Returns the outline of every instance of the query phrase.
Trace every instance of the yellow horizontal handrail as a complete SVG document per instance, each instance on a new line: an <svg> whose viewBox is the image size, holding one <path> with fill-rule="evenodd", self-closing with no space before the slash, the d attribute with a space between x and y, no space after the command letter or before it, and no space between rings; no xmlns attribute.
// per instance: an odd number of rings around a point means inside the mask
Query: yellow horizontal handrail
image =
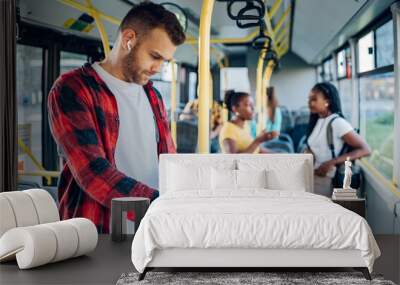
<svg viewBox="0 0 400 285"><path fill-rule="evenodd" d="M60 172L58 171L36 171L32 172L18 171L18 175L23 176L39 176L48 178L49 177L57 178L60 176Z"/></svg>
<svg viewBox="0 0 400 285"><path fill-rule="evenodd" d="M21 138L18 138L18 144L22 151L27 154L32 161L36 167L42 171L45 171L44 167L41 164L36 158L32 152L29 148L23 141ZM51 184L51 177L49 176L45 176L49 185Z"/></svg>
<svg viewBox="0 0 400 285"><path fill-rule="evenodd" d="M376 158L381 160L386 163L392 166L393 168L394 164L394 160L384 156L385 155L383 155L377 150L373 150L371 156L370 160L372 160Z"/></svg>
<svg viewBox="0 0 400 285"><path fill-rule="evenodd" d="M276 0L271 8L271 9L268 14L269 18L272 19L278 10L282 1L283 0Z"/></svg>
<svg viewBox="0 0 400 285"><path fill-rule="evenodd" d="M278 51L277 49L278 55L284 54L284 52L286 49L287 47L288 49L288 44L289 43L285 42L280 46L279 45Z"/></svg>
<svg viewBox="0 0 400 285"><path fill-rule="evenodd" d="M74 0L57 0L59 2L76 9L80 11L85 12L89 14L97 13L99 17L111 23L119 26L122 21L114 17L108 15L98 10L93 8L87 7ZM245 43L251 41L258 34L257 30L244 37L240 38L218 38L209 40L212 43ZM198 38L188 37L185 42L185 44L198 44Z"/></svg>
<svg viewBox="0 0 400 285"><path fill-rule="evenodd" d="M359 164L360 163L362 167L366 168L375 178L385 186L394 194L398 197L400 198L400 192L398 189L396 184L395 184L393 180L392 182L382 175L366 158L362 158L364 159L359 160Z"/></svg>
<svg viewBox="0 0 400 285"><path fill-rule="evenodd" d="M289 14L291 10L291 6L290 4L286 10L285 10L284 14L283 14L274 28L274 34L276 34L278 30L279 31Z"/></svg>
<svg viewBox="0 0 400 285"><path fill-rule="evenodd" d="M256 30L251 33L243 37L235 38L216 38L210 39L210 43L245 43L249 42L253 40L253 38L257 36L259 32L260 31ZM185 44L196 44L198 43L198 39L196 38L187 38L185 42Z"/></svg>
<svg viewBox="0 0 400 285"><path fill-rule="evenodd" d="M116 25L120 25L121 21L121 20L103 13L93 8L87 7L83 5L76 1L72 0L56 0L59 2L66 5L76 9L80 11L85 12L89 14L96 13L100 16L99 17L111 23Z"/></svg>
<svg viewBox="0 0 400 285"><path fill-rule="evenodd" d="M282 52L281 50L280 57L281 57L287 53L289 49L289 48L288 44Z"/></svg>
<svg viewBox="0 0 400 285"><path fill-rule="evenodd" d="M277 36L276 34L276 40L278 46L282 41L284 38L288 36L289 26L290 25L286 25L281 31Z"/></svg>

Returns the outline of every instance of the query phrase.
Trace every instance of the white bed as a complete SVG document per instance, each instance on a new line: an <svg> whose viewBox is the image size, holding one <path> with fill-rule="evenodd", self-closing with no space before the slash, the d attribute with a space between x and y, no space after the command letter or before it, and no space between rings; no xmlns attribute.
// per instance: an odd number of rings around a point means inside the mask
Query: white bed
<svg viewBox="0 0 400 285"><path fill-rule="evenodd" d="M367 278L372 270L374 260L381 254L367 222L360 216L334 203L326 198L312 193L313 168L311 155L221 155L178 154L174 155L162 155L160 161L160 196L150 207L141 223L132 243L132 262L143 278L148 269L156 267L345 267L365 268L364 273ZM230 177L234 178L235 185L231 184ZM267 183L262 188L260 183ZM208 171L212 167L211 176Z"/></svg>

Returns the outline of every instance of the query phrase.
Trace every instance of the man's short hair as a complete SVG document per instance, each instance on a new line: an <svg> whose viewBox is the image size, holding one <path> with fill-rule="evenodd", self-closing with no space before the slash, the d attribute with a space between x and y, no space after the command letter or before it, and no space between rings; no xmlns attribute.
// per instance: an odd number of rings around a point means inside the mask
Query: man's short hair
<svg viewBox="0 0 400 285"><path fill-rule="evenodd" d="M120 25L120 32L128 28L132 28L137 33L139 38L155 28L161 28L165 30L173 44L177 46L181 44L185 41L185 34L182 27L177 18L174 14L166 9L161 5L150 2L142 2L131 9L123 19Z"/></svg>

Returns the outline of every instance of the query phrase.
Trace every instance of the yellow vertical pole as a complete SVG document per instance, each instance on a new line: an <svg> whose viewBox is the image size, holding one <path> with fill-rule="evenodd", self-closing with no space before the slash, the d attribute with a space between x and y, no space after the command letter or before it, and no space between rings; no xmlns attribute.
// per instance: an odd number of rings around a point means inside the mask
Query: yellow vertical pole
<svg viewBox="0 0 400 285"><path fill-rule="evenodd" d="M198 147L200 153L209 153L209 130L210 122L209 113L210 99L208 95L210 83L210 78L209 74L210 70L210 35L211 21L214 3L214 0L203 0L201 12L200 23L199 46L199 112L198 135Z"/></svg>
<svg viewBox="0 0 400 285"><path fill-rule="evenodd" d="M175 61L173 60L172 59L170 63L172 71L171 90L171 112L170 116L171 123L170 121L171 127L171 135L173 140L176 146L177 140L177 128L176 119L177 99L176 85L177 86L176 80L177 74L176 75L177 70L175 70Z"/></svg>
<svg viewBox="0 0 400 285"><path fill-rule="evenodd" d="M262 106L263 102L262 95L263 70L263 65L265 54L265 50L262 50L260 53L257 66L256 75L256 104L257 124L257 134L261 132L263 129L264 122L262 122Z"/></svg>
<svg viewBox="0 0 400 285"><path fill-rule="evenodd" d="M103 24L100 18L99 14L92 4L92 0L86 0L87 5L91 10L91 15L95 20L102 42L105 55L106 56L108 55L110 51L110 47L107 34Z"/></svg>

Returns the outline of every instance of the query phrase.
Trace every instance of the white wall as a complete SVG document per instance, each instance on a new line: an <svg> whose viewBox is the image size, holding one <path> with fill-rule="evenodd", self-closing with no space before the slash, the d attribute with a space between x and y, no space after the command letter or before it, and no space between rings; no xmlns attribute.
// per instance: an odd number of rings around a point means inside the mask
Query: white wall
<svg viewBox="0 0 400 285"><path fill-rule="evenodd" d="M310 90L316 82L316 73L314 67L306 63L296 55L293 53L289 52L281 59L281 68L273 73L271 80L271 86L275 86L280 106L281 104L292 110L296 110L303 106L307 106L308 95ZM252 94L254 97L256 84L256 69L258 58L258 52L251 48L249 48L247 55L247 64Z"/></svg>
<svg viewBox="0 0 400 285"><path fill-rule="evenodd" d="M280 104L285 106L290 110L295 110L303 106L307 106L307 103L309 92L316 82L316 73L314 67L307 64L294 53L289 53L284 56L281 62L281 68L273 73L270 84L275 87L277 96Z"/></svg>

